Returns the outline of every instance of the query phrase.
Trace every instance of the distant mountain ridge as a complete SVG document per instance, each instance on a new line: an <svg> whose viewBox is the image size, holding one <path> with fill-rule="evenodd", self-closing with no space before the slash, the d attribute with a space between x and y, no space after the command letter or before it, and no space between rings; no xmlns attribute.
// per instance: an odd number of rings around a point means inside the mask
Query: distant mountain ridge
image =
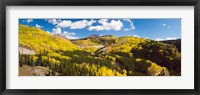
<svg viewBox="0 0 200 95"><path fill-rule="evenodd" d="M171 44L175 45L180 52L181 52L181 39L178 39L174 40L169 40L161 41L161 42L169 44Z"/></svg>

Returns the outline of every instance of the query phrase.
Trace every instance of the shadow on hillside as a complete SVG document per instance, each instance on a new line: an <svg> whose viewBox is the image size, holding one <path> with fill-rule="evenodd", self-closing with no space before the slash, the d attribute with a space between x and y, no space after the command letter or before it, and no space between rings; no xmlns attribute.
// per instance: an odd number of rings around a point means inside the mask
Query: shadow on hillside
<svg viewBox="0 0 200 95"><path fill-rule="evenodd" d="M55 52L63 52L62 56L67 56L71 58L70 63L74 63L81 64L85 63L94 64L102 66L105 66L111 69L115 69L118 68L114 65L113 65L111 61L105 58L99 58L95 56L92 56L91 53L84 51L80 50L68 51L62 51L60 50Z"/></svg>

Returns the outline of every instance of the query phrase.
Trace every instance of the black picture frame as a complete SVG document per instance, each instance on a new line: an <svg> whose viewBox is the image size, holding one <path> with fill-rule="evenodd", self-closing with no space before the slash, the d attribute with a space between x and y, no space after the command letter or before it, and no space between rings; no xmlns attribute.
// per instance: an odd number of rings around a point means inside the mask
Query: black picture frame
<svg viewBox="0 0 200 95"><path fill-rule="evenodd" d="M200 32L200 1L198 0L0 0L0 94L19 95L35 94L40 95L46 94L49 95L58 95L73 94L71 95L83 94L87 95L91 94L95 94L100 95L100 94L109 95L113 94L114 95L144 95L148 94L155 95L163 95L161 94L168 95L200 95L200 60L199 56L200 52ZM74 5L79 6L194 6L194 26L195 32L194 30L195 36L194 40L195 44L195 56L194 61L195 59L195 64L194 75L195 73L194 82L194 89L136 89L138 90L132 89L69 89L64 90L58 89L60 90L52 89L51 90L45 89L30 89L26 90L18 89L7 89L6 86L6 6L76 6Z"/></svg>

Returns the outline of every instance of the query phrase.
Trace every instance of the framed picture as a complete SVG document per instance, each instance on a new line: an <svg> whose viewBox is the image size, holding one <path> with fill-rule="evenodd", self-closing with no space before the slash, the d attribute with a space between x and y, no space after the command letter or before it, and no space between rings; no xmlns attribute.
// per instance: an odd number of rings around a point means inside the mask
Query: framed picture
<svg viewBox="0 0 200 95"><path fill-rule="evenodd" d="M38 1L32 0L9 0L5 1L1 1L0 11L1 47L0 82L1 94L91 94L129 94L142 95L146 94L189 95L200 95L199 83L199 76L200 72L199 61L199 28L200 4L199 0L194 1L190 0L126 0L108 0L104 1L84 0L42 0Z"/></svg>

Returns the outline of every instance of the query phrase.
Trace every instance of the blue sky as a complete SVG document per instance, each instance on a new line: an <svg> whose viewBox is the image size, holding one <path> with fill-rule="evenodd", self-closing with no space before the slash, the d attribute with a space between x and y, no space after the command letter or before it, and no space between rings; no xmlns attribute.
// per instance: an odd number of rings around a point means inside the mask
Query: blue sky
<svg viewBox="0 0 200 95"><path fill-rule="evenodd" d="M180 39L181 37L181 19L136 19L132 18L134 19L19 19L19 24L22 24L31 26L42 29L51 34L60 34L68 38L69 39L75 39L87 37L91 35L113 35L118 37L127 36L133 36L142 38L146 38L159 41L162 40L167 40Z"/></svg>

